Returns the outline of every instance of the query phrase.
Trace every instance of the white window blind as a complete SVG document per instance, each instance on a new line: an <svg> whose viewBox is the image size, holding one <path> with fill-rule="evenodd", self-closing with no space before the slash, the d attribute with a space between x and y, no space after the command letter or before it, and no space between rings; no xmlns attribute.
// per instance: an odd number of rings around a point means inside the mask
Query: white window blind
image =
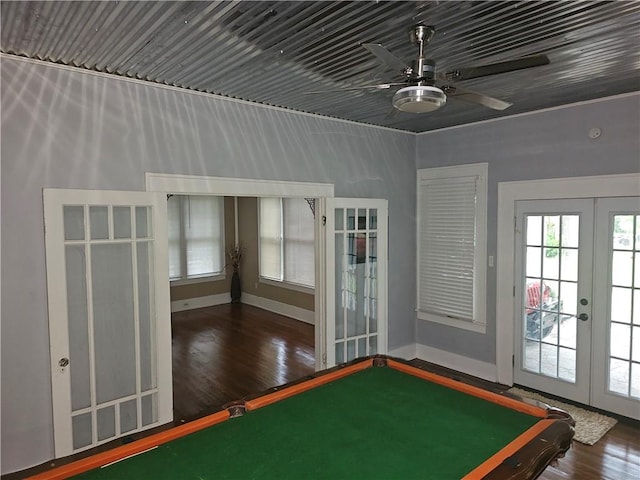
<svg viewBox="0 0 640 480"><path fill-rule="evenodd" d="M418 239L418 314L420 318L454 324L462 322L485 325L484 273L486 200L486 175L471 175L462 167L448 167L444 169L428 169L419 171L418 198L419 232Z"/></svg>
<svg viewBox="0 0 640 480"><path fill-rule="evenodd" d="M279 281L283 281L282 270L282 239L283 235L282 222L282 198L262 198L259 200L260 208L259 226L260 236L260 276L272 280Z"/></svg>
<svg viewBox="0 0 640 480"><path fill-rule="evenodd" d="M187 196L175 195L170 197L168 201L170 278L174 280L218 275L222 273L224 266L224 239L223 231L224 209L223 197L203 196Z"/></svg>
<svg viewBox="0 0 640 480"><path fill-rule="evenodd" d="M315 274L314 268L315 260L314 242L315 238L313 214L306 200L299 198L260 198L260 276L266 279L314 288Z"/></svg>
<svg viewBox="0 0 640 480"><path fill-rule="evenodd" d="M285 281L306 286L313 287L315 282L315 274L314 265L315 261L314 242L315 236L313 214L306 200L298 198L284 198L283 202L284 236L284 277Z"/></svg>

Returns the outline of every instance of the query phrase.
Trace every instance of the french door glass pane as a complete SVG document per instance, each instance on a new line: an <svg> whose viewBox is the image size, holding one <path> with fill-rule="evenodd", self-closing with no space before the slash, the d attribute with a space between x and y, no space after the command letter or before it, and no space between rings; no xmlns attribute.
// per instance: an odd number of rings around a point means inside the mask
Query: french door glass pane
<svg viewBox="0 0 640 480"><path fill-rule="evenodd" d="M98 441L105 440L115 436L116 432L115 427L115 405L110 405L110 406L103 408L97 410L97 437Z"/></svg>
<svg viewBox="0 0 640 480"><path fill-rule="evenodd" d="M523 324L523 368L531 372L565 380L574 383L576 379L576 352L577 324L575 316L577 309L577 301L579 215L526 215L525 271L522 320Z"/></svg>
<svg viewBox="0 0 640 480"><path fill-rule="evenodd" d="M149 242L137 242L137 270L138 302L139 340L140 374L141 391L145 391L156 387L156 379L155 368L153 360L155 357L155 334L152 329L152 320L153 316L152 307L155 303L152 297L152 292L150 285L153 274L151 270L151 265L153 257L153 245Z"/></svg>
<svg viewBox="0 0 640 480"><path fill-rule="evenodd" d="M369 264L370 270L369 277L368 308L367 314L369 319L369 332L373 333L377 333L377 308L378 290L377 249L377 233L374 232L369 234Z"/></svg>
<svg viewBox="0 0 640 480"><path fill-rule="evenodd" d="M619 395L640 398L640 328L633 326L640 323L640 275L638 271L640 264L640 245L639 226L640 216L634 215L621 214L613 216L610 241L612 246L611 258L610 297L611 306L609 324L609 356L608 381L609 391Z"/></svg>
<svg viewBox="0 0 640 480"><path fill-rule="evenodd" d="M67 289L67 303L69 347L69 359L72 366L70 370L71 394L71 407L73 411L91 406L90 381L89 341L87 308L86 259L84 245L66 245L65 254Z"/></svg>
<svg viewBox="0 0 640 480"><path fill-rule="evenodd" d="M136 238L148 238L151 234L151 213L149 207L136 207L135 211L136 219Z"/></svg>
<svg viewBox="0 0 640 480"><path fill-rule="evenodd" d="M109 239L108 206L90 206L89 211L90 225L91 239L94 240Z"/></svg>
<svg viewBox="0 0 640 480"><path fill-rule="evenodd" d="M131 208L127 206L128 207L113 207L114 236L114 238L119 239L131 238Z"/></svg>
<svg viewBox="0 0 640 480"><path fill-rule="evenodd" d="M356 254L357 244L357 238L355 233L348 233L347 242L347 255L346 286L346 294L348 299L346 307L346 321L347 337L353 337L356 333L356 317L358 312L359 300L359 287L361 287L359 280Z"/></svg>
<svg viewBox="0 0 640 480"><path fill-rule="evenodd" d="M335 362L336 364L340 364L344 362L344 342L336 342L335 347Z"/></svg>
<svg viewBox="0 0 640 480"><path fill-rule="evenodd" d="M73 416L72 419L72 440L73 448L77 449L88 446L92 443L92 416L90 412Z"/></svg>
<svg viewBox="0 0 640 480"><path fill-rule="evenodd" d="M133 399L120 403L120 432L123 433L133 430L137 428L137 403L136 399Z"/></svg>
<svg viewBox="0 0 640 480"><path fill-rule="evenodd" d="M96 396L98 404L136 393L134 306L133 292L132 247L130 243L112 243L91 245L92 282L95 354ZM118 301L114 302L115 297Z"/></svg>
<svg viewBox="0 0 640 480"><path fill-rule="evenodd" d="M343 274L344 248L344 233L335 233L335 270L336 274L335 283L335 339L339 340L344 338L344 310L350 299L346 286L346 278ZM342 210L335 210L338 211L342 212Z"/></svg>
<svg viewBox="0 0 640 480"><path fill-rule="evenodd" d="M63 206L64 228L64 236L65 240L84 240L84 206Z"/></svg>
<svg viewBox="0 0 640 480"><path fill-rule="evenodd" d="M142 426L146 426L158 421L157 402L157 395L158 394L155 393L141 397Z"/></svg>

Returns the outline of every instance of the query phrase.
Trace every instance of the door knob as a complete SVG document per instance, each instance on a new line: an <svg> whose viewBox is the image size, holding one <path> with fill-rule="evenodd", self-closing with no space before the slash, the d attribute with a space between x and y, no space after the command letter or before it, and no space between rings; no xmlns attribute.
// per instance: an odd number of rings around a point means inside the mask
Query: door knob
<svg viewBox="0 0 640 480"><path fill-rule="evenodd" d="M580 298L580 304L584 306L584 305L588 305L588 300L586 298L582 298L581 300Z"/></svg>
<svg viewBox="0 0 640 480"><path fill-rule="evenodd" d="M589 318L588 314L584 313L581 313L578 317L579 320L583 321L587 321Z"/></svg>
<svg viewBox="0 0 640 480"><path fill-rule="evenodd" d="M66 358L61 358L59 361L59 366L61 367L65 367L69 365L69 359L65 357Z"/></svg>

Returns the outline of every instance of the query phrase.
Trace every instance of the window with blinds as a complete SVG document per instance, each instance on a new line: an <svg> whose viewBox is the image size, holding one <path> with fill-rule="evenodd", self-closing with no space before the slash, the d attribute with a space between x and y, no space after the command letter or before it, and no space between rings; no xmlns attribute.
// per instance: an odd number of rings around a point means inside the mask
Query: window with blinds
<svg viewBox="0 0 640 480"><path fill-rule="evenodd" d="M171 281L222 275L224 267L224 236L223 232L224 216L224 197L174 195L168 198L169 267Z"/></svg>
<svg viewBox="0 0 640 480"><path fill-rule="evenodd" d="M487 163L478 164L418 170L418 280L418 318L482 332L485 324L486 280L485 258L486 254L486 217Z"/></svg>
<svg viewBox="0 0 640 480"><path fill-rule="evenodd" d="M260 278L312 288L315 283L315 255L314 244L315 238L313 213L305 199L301 198L260 198Z"/></svg>

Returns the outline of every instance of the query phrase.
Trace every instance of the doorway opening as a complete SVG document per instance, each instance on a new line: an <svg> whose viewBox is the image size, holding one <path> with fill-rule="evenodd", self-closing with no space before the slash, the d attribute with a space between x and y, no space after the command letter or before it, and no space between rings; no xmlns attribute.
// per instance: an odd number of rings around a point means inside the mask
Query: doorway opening
<svg viewBox="0 0 640 480"><path fill-rule="evenodd" d="M202 275L200 268L194 278L173 280L171 286L174 420L184 422L218 411L223 405L309 375L315 372L314 291L314 212L311 199L270 197L264 203L256 197L224 197L224 208L211 214L219 218L214 223L225 228L206 230L207 219L185 212L182 238L190 237L188 241L170 243L170 271L178 271L171 264L187 257L187 263L211 264L209 275ZM240 288L232 287L232 274L237 277ZM201 246L202 241L215 247L208 250ZM185 252L171 252L172 248L178 249L178 243ZM169 231L174 221L169 210ZM218 256L224 258L222 265L217 265ZM206 256L214 257L216 261L206 262ZM239 259L232 249L241 252Z"/></svg>
<svg viewBox="0 0 640 480"><path fill-rule="evenodd" d="M265 305L260 303L251 291L263 288L274 290L272 285L260 285L254 274L245 280L249 292L243 292L245 299L244 303L253 303L255 305L231 304L212 306L208 312L210 322L225 309L229 309L227 320L240 322L251 323L247 318L262 317L263 325L268 322L280 327L287 323L290 331L302 331L294 342L299 342L298 346L300 366L292 368L292 373L308 369L309 338L309 326L312 330L313 370L321 368L326 358L324 352L325 324L320 297L324 291L324 275L318 265L322 265L319 237L320 221L317 217L314 221L316 259L315 290L312 301L314 308L311 318L314 325L295 325L299 320L286 318L287 312L270 311L275 304L287 305L267 298ZM320 198L333 197L333 185L290 182L267 181L190 176L153 174L146 173L146 191L160 191L168 194L225 196L235 198L234 205L265 197L302 198ZM240 364L252 364L253 375L262 369L271 368L271 374L262 375L265 378L283 378L281 373L275 371L278 367L268 367L259 361L260 351L268 352L271 348L276 347L275 356L286 364L286 350L282 339L272 332L262 331L263 348L257 348L255 359L236 351L231 361ZM217 375L222 375L221 385L229 392L224 394L230 397L244 388L255 388L259 391L269 387L277 386L280 382L265 386L265 383L255 383L249 376L233 378L234 372L230 369L223 371L219 368ZM224 347L218 344L222 356L225 351L233 350L232 345L245 343L248 337L257 335L258 329L249 327L239 332L233 328L227 328L224 334ZM176 411L176 415L190 416L222 405L215 405L219 397L214 396L204 404ZM234 242L238 240L243 241L240 223L237 219L239 208L234 208L234 216L232 237ZM183 378L182 365L174 356L174 375ZM191 384L195 393L200 389L198 375ZM175 318L195 315L194 311L175 314ZM180 355L179 350L185 346L180 345L176 354L176 341L178 337L174 336L174 355ZM299 313L302 309L294 305L293 310ZM223 293L222 297L230 298L228 293ZM178 379L173 385L181 387ZM202 335L206 338L208 334L203 331ZM196 325L199 320L192 320ZM210 338L214 335L209 331ZM177 400L176 392L173 399ZM208 344L213 349L213 343ZM255 242L255 238L248 241Z"/></svg>

